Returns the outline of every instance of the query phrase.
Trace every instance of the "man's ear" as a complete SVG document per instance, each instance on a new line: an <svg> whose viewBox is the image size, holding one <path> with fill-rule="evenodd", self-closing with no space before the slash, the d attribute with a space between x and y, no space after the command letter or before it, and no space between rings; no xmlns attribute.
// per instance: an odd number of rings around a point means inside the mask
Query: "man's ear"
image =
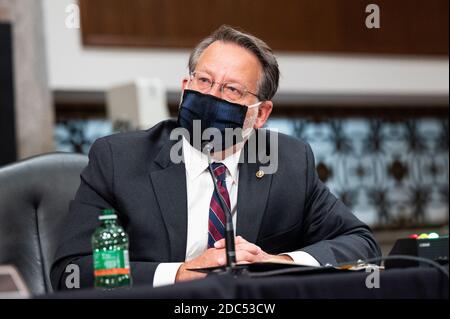
<svg viewBox="0 0 450 319"><path fill-rule="evenodd" d="M271 113L273 108L273 104L272 101L264 101L259 107L258 112L258 116L255 122L255 128L258 129L264 126Z"/></svg>
<svg viewBox="0 0 450 319"><path fill-rule="evenodd" d="M187 88L189 80L186 76L185 78L182 79L182 81L181 88L183 92L186 88Z"/></svg>

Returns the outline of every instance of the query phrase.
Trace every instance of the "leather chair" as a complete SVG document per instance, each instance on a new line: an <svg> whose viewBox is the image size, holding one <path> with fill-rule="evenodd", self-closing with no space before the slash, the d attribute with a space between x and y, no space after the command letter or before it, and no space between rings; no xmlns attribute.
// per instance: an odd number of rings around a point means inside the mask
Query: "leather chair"
<svg viewBox="0 0 450 319"><path fill-rule="evenodd" d="M56 250L59 232L66 216L70 202L73 198L80 182L80 174L88 161L87 156L70 153L51 153L30 158L0 168L0 264L8 264L13 265L19 270L32 294L35 295L48 293L52 291L49 275L51 265Z"/></svg>

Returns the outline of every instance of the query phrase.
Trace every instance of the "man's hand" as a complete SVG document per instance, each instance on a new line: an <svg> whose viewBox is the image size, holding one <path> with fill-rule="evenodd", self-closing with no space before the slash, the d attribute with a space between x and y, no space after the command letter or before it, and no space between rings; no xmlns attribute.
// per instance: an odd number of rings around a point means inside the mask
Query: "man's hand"
<svg viewBox="0 0 450 319"><path fill-rule="evenodd" d="M238 263L247 263L271 261L294 261L291 257L287 255L272 255L265 252L258 246L247 241L241 236L237 236L235 239L236 261ZM221 239L215 243L214 247L217 249L225 250L225 239ZM219 257L218 263L221 265L226 265L226 259L225 255Z"/></svg>
<svg viewBox="0 0 450 319"><path fill-rule="evenodd" d="M225 245L225 239L221 239L215 243L214 248L210 248L201 255L196 258L182 264L179 269L176 276L176 282L205 278L206 274L186 270L190 268L198 268L222 266L226 264ZM243 263L262 262L271 260L282 261L292 261L292 258L287 255L274 255L268 254L259 247L247 241L239 235L235 239L236 261L238 263Z"/></svg>
<svg viewBox="0 0 450 319"><path fill-rule="evenodd" d="M189 261L187 261L181 265L177 273L175 281L177 282L197 279L204 278L206 274L190 271L186 269L195 268L214 267L222 265L218 262L225 258L225 249L210 248L201 255Z"/></svg>

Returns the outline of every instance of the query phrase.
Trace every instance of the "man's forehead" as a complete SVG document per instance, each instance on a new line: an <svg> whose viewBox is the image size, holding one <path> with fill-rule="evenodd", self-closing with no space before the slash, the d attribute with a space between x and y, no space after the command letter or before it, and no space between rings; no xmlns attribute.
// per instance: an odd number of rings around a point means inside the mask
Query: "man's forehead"
<svg viewBox="0 0 450 319"><path fill-rule="evenodd" d="M233 43L224 42L220 41L216 41L206 48L200 56L196 68L197 71L203 71L217 77L224 78L228 80L242 81L244 77L250 81L258 81L261 70L261 66L259 60L252 52Z"/></svg>

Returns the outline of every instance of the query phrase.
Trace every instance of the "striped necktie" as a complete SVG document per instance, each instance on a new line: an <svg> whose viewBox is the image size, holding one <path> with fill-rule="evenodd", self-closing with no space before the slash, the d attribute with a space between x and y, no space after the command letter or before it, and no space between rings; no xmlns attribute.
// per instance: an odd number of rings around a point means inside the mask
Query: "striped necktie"
<svg viewBox="0 0 450 319"><path fill-rule="evenodd" d="M217 193L214 191L211 199L209 211L208 234L208 248L213 247L215 242L225 237L225 213L222 209L220 204L220 200ZM218 189L222 196L225 202L230 210L230 201L229 194L227 189L225 180L227 168L223 163L212 163L212 166L214 174L217 179Z"/></svg>

